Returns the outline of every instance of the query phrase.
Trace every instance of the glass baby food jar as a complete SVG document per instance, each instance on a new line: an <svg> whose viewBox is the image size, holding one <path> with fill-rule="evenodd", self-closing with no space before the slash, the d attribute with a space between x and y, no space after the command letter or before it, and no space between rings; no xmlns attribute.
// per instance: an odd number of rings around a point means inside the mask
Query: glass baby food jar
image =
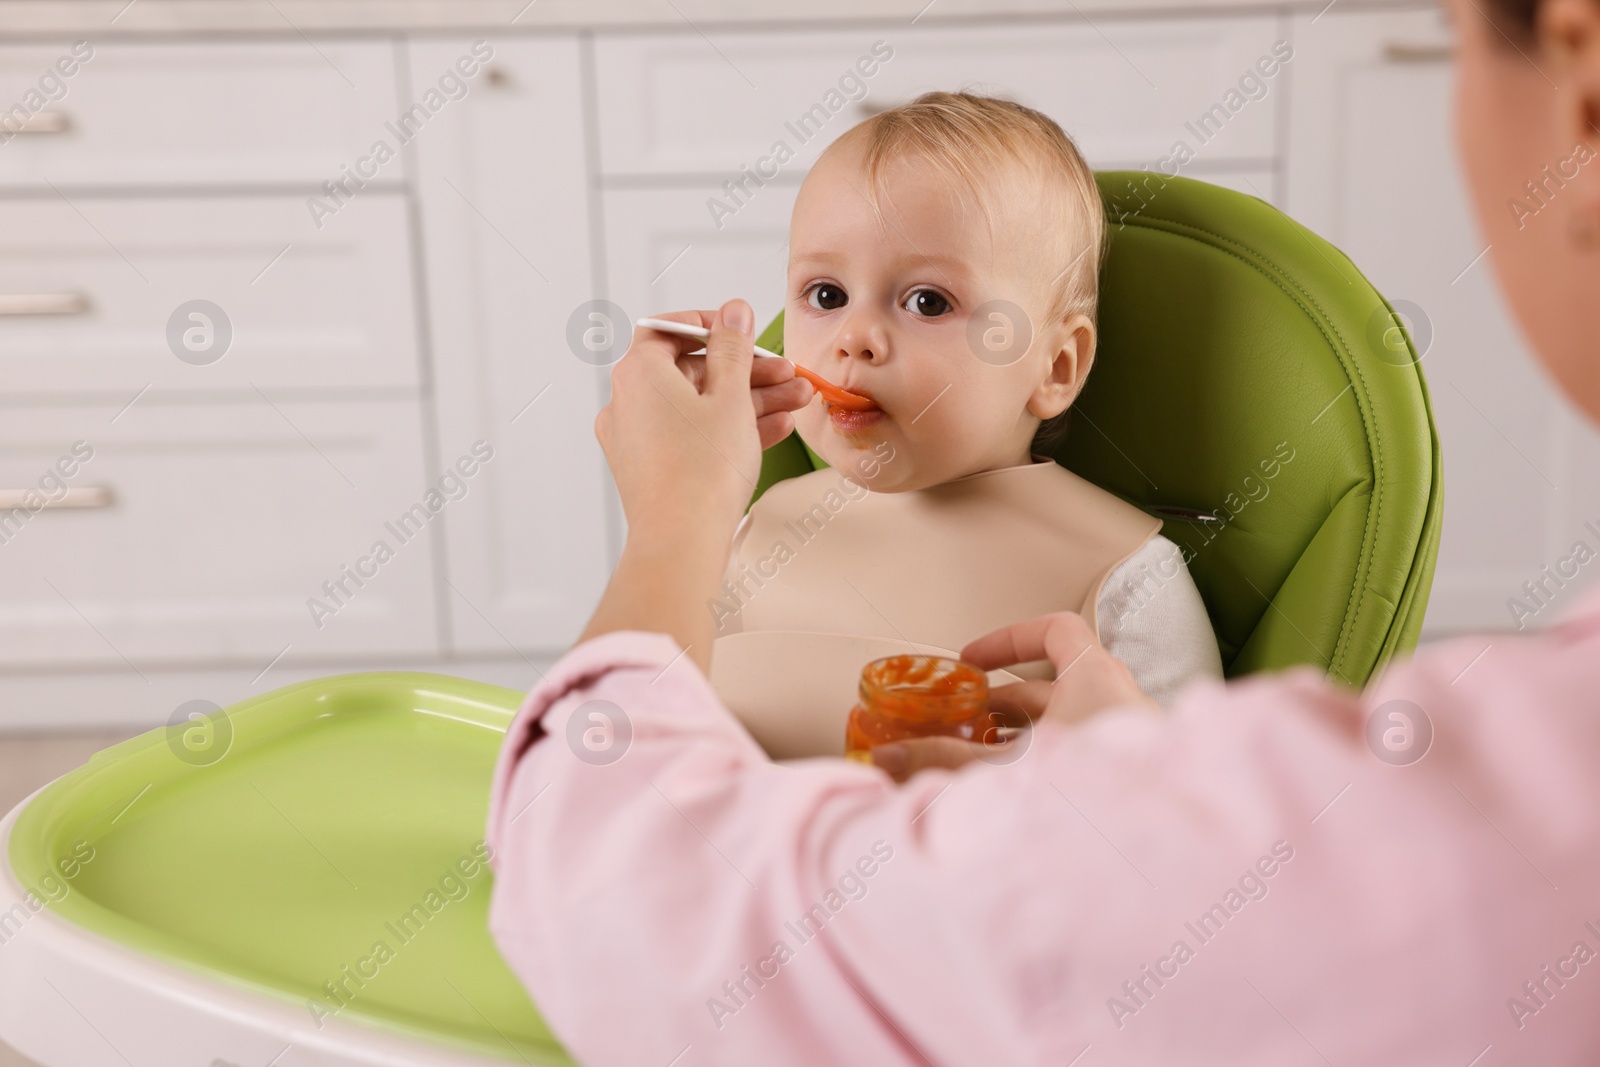
<svg viewBox="0 0 1600 1067"><path fill-rule="evenodd" d="M861 671L858 702L848 716L846 734L846 758L871 763L869 750L876 745L918 737L949 736L982 743L987 724L989 687L986 672L969 663L945 657L906 654L881 658L868 663Z"/></svg>

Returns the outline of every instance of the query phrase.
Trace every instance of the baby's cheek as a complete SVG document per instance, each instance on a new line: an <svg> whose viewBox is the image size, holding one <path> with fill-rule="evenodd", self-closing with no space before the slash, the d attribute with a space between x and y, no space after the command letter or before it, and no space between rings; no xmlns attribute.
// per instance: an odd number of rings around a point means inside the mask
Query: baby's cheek
<svg viewBox="0 0 1600 1067"><path fill-rule="evenodd" d="M938 476L940 472L949 472L947 477L953 477L958 469L964 467L972 455L984 450L982 441L969 420L963 418L959 405L952 404L948 409L940 410L951 397L947 394L913 420L907 419L900 424L901 450L906 453L907 466L915 465L922 475L935 475L935 482L946 479Z"/></svg>

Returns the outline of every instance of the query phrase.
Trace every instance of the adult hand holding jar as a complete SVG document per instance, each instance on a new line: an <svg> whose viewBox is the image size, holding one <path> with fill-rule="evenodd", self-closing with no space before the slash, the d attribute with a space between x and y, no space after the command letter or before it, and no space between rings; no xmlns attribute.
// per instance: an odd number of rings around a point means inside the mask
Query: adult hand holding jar
<svg viewBox="0 0 1600 1067"><path fill-rule="evenodd" d="M1056 676L1054 682L1032 679L997 687L989 691L989 718L991 722L1050 719L1064 724L1074 722L1109 707L1144 707L1158 711L1158 704L1139 689L1125 665L1105 651L1079 613L1054 612L1003 627L971 642L961 650L960 660L987 671L1038 660L1050 660ZM926 768L956 769L976 759L1004 759L1003 746L1027 744L1015 736L1001 742L990 735L971 741L945 735L887 742L869 749L872 762L901 782Z"/></svg>

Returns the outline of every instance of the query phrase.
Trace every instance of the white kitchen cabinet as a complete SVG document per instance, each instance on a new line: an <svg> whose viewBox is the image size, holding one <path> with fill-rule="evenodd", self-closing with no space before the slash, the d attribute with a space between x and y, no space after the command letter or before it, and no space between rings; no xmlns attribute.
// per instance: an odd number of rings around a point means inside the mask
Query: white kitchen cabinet
<svg viewBox="0 0 1600 1067"><path fill-rule="evenodd" d="M179 665L236 664L255 674L281 654L285 665L359 654L438 654L430 554L441 513L428 512L421 462L418 403L411 401L349 403L276 400L187 405L148 396L131 405L33 405L0 409L0 489L60 495L53 482L39 486L79 440L93 453L65 482L79 496L30 513L26 502L0 520L0 667L63 670L92 665L123 670L131 687L148 680L141 672ZM336 596L324 588L325 581L343 587ZM331 611L312 610L313 597Z"/></svg>
<svg viewBox="0 0 1600 1067"><path fill-rule="evenodd" d="M1137 166L1167 156L1176 140L1187 140L1205 165L1264 159L1272 155L1277 112L1284 95L1269 80L1235 111L1224 111L1199 137L1188 127L1225 98L1286 33L1282 19L1261 15L1181 19L1098 20L1094 25L1059 20L956 27L913 26L853 27L826 31L615 34L596 40L602 170L606 175L697 174L739 178L742 166L756 167L782 141L796 156L783 170L804 171L824 146L868 114L932 89L972 88L1006 95L1051 114L1075 137L1084 154L1104 166Z"/></svg>
<svg viewBox="0 0 1600 1067"><path fill-rule="evenodd" d="M569 324L598 293L591 267L589 177L576 36L497 39L488 73L480 74L470 95L435 120L414 143L424 239L440 466L447 465L481 439L496 450L470 495L448 515L445 594L453 650L503 654L523 649L559 651L574 641L597 601L613 562L607 515L608 471L592 430L610 370L579 358L568 341ZM412 79L420 87L467 50L470 39L414 41L408 58ZM622 347L630 326L616 321Z"/></svg>
<svg viewBox="0 0 1600 1067"><path fill-rule="evenodd" d="M58 79L45 85L55 99L39 94L44 106L30 119L27 132L8 140L0 154L0 185L158 185L194 187L212 183L291 183L314 188L341 177L342 165L354 166L397 116L392 45L386 41L335 39L258 42L217 40L179 43L109 42L94 34L88 57L66 78L55 64L64 57L75 58L71 43L0 47L0 107L22 101L51 73ZM378 180L400 181L398 162L378 173Z"/></svg>
<svg viewBox="0 0 1600 1067"><path fill-rule="evenodd" d="M1061 20L966 27L872 27L782 32L607 34L594 42L609 295L631 315L715 306L736 295L751 301L761 326L783 307L789 216L799 184L821 148L864 117L932 88L970 88L1007 95L1042 110L1061 123L1096 169L1159 167L1181 140L1193 150L1180 173L1275 201L1279 198L1277 126L1294 60L1285 19L1258 16L1196 19L1103 20L1091 25ZM1223 121L1203 139L1195 123L1252 71L1256 76ZM798 120L850 75L853 80L819 111L814 130ZM775 143L793 149L793 161L776 168Z"/></svg>
<svg viewBox="0 0 1600 1067"><path fill-rule="evenodd" d="M604 194L610 296L632 317L689 309L713 309L736 296L747 300L755 310L758 331L784 307L789 219L798 185L773 185L759 191L734 218L726 218L718 229L704 206L710 187L609 190Z"/></svg>
<svg viewBox="0 0 1600 1067"><path fill-rule="evenodd" d="M1444 454L1444 525L1424 635L1514 627L1507 601L1582 540L1600 550L1600 541L1583 524L1600 518L1600 484L1592 460L1600 450L1600 438L1576 416L1535 365L1494 283L1490 263L1470 208L1452 135L1448 31L1439 11L1355 13L1335 9L1319 19L1295 20L1295 85L1290 111L1286 201L1289 213L1342 248L1392 303L1407 302L1423 312L1413 338L1428 346L1424 362ZM1579 575L1535 621L1545 622L1572 600L1589 575Z"/></svg>
<svg viewBox="0 0 1600 1067"><path fill-rule="evenodd" d="M316 227L302 197L77 197L70 204L56 197L0 200L0 392L16 394L102 392L132 396L140 390L238 391L255 396L254 389L416 390L419 372L405 201L400 195L367 190Z"/></svg>

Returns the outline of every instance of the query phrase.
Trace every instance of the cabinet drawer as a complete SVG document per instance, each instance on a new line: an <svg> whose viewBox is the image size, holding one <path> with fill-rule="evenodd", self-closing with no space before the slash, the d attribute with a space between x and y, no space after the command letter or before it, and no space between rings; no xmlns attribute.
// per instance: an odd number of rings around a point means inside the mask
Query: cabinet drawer
<svg viewBox="0 0 1600 1067"><path fill-rule="evenodd" d="M0 510L0 665L35 667L90 664L143 669L165 664L226 661L262 669L287 646L286 664L347 654L435 653L437 648L430 554L435 516L403 543L388 527L425 496L418 402L157 405L140 402L123 412L110 405L6 409L0 419L0 484L17 510ZM360 588L342 575L384 539L394 552ZM64 506L29 511L17 490L58 496ZM93 453L87 461L56 467L78 440ZM331 602L322 583L344 580L349 594ZM313 620L310 597L338 609ZM51 474L65 470L68 493L62 496Z"/></svg>
<svg viewBox="0 0 1600 1067"><path fill-rule="evenodd" d="M77 60L71 45L0 47L0 110L19 104L34 112L27 132L9 139L0 153L0 185L176 184L293 182L318 187L366 152L395 117L396 101L392 48L388 43L297 39L291 42L255 43L198 42L191 44L91 43L92 53L64 78L58 60ZM386 165L380 178L399 179L399 160Z"/></svg>
<svg viewBox="0 0 1600 1067"><path fill-rule="evenodd" d="M316 228L301 198L102 199L90 197L0 201L0 392L19 393L190 389L325 388L415 387L418 378L406 218L402 197L368 191ZM216 309L187 307L195 300L209 301Z"/></svg>
<svg viewBox="0 0 1600 1067"><path fill-rule="evenodd" d="M1288 32L1276 17L1219 17L1202 19L1097 20L1094 25L1064 22L979 27L768 33L618 35L596 42L603 170L612 175L708 173L737 177L743 164L754 168L783 141L796 156L785 172L803 172L824 145L874 111L909 99L926 90L971 88L1010 97L1052 115L1073 136L1092 164L1099 167L1154 165L1184 140L1198 159L1214 163L1266 158L1275 152L1274 117L1284 92L1284 68L1273 61L1274 77L1262 79L1255 67ZM874 74L859 79L865 91L839 92L840 81L864 56L877 60ZM798 120L819 104L827 111L831 89L838 107L813 127ZM1189 128L1217 104L1225 117L1197 131ZM1250 71L1261 85L1230 99ZM871 55L878 41L893 54L885 61Z"/></svg>

